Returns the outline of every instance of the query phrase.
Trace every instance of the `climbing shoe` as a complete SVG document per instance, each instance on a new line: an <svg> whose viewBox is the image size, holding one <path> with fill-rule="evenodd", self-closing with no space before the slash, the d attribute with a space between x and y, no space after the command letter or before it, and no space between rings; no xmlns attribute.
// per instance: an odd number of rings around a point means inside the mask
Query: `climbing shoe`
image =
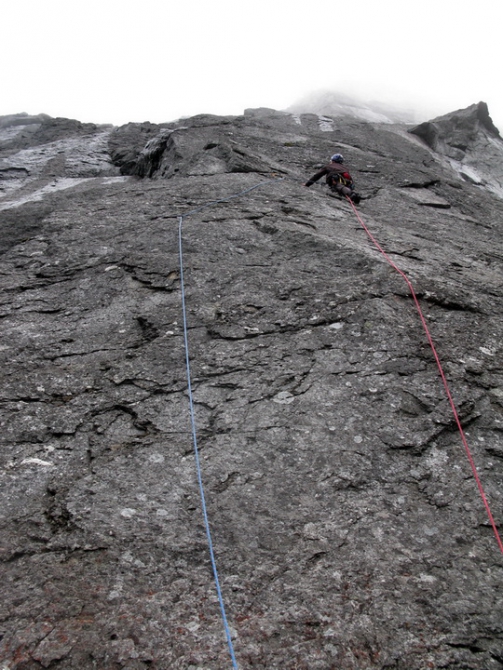
<svg viewBox="0 0 503 670"><path fill-rule="evenodd" d="M350 197L353 203L355 204L359 204L361 200L361 196L357 193L352 193Z"/></svg>

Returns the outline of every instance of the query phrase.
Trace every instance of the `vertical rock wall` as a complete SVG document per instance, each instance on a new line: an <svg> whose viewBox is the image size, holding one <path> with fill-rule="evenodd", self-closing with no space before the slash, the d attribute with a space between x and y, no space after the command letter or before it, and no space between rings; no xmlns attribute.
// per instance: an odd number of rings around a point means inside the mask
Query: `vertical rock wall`
<svg viewBox="0 0 503 670"><path fill-rule="evenodd" d="M306 190L302 185L335 150L343 153L363 195L360 214L393 260L407 273L416 288L497 523L503 520L502 201L486 184L464 180L446 159L402 126L382 125L250 109L242 117L201 116L161 126L131 124L117 129L42 117L10 117L0 124L1 438L0 469L1 573L0 663L2 670L69 669L218 669L231 667L213 582L197 484L189 418L181 317L178 222L184 212L183 239L188 327L199 448L214 548L239 668L327 670L458 668L487 670L503 667L501 596L503 561L474 481L427 342L406 285L371 244L347 203L329 196L322 183ZM486 130L479 128L471 142L484 142ZM494 138L493 149L501 157L501 140Z"/></svg>

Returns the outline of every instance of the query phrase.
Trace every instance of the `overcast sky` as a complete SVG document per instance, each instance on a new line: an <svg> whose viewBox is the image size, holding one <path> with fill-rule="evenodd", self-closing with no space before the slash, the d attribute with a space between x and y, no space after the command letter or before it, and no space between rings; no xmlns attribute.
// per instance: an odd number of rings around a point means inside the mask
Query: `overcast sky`
<svg viewBox="0 0 503 670"><path fill-rule="evenodd" d="M494 122L503 132L503 92L501 69L503 61L503 4L496 0L349 0L345 3L335 0L254 0L248 3L235 0L128 0L2 0L0 48L1 63L0 114L26 113L69 117L89 122L121 124L130 121L162 122L200 113L241 114L245 108L264 106L282 110L310 91L330 89L357 94L365 99L398 103L435 116L483 100L487 102Z"/></svg>

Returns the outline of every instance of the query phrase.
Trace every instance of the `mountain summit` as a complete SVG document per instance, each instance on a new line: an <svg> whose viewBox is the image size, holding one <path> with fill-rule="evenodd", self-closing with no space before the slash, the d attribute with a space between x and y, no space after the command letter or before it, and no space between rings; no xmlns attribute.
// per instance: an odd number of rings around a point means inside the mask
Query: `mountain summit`
<svg viewBox="0 0 503 670"><path fill-rule="evenodd" d="M297 114L306 113L313 113L331 118L338 117L354 118L359 121L390 124L397 123L413 123L418 121L418 115L415 110L391 105L383 102L363 100L357 97L330 90L320 90L311 93L290 106L287 111Z"/></svg>
<svg viewBox="0 0 503 670"><path fill-rule="evenodd" d="M357 670L502 669L501 585L503 558L410 290L391 262L410 279L436 348L470 452L497 528L503 524L503 391L502 180L503 143L482 103L419 125L253 108L233 117L203 115L159 125L131 123L117 128L40 115L0 117L1 426L1 602L0 666L5 670L155 670L232 668L212 573L197 473L199 463L213 547L237 666L241 669ZM303 184L338 151L365 197L357 211L319 182L307 190ZM185 325L199 458L195 460L188 391ZM387 255L387 259L367 235L358 216Z"/></svg>

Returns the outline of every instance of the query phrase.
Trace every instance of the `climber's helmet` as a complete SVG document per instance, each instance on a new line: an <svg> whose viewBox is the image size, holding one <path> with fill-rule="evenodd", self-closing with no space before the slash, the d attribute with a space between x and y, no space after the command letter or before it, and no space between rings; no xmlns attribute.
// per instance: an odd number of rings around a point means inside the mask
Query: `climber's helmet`
<svg viewBox="0 0 503 670"><path fill-rule="evenodd" d="M333 162L340 163L342 164L344 160L343 156L340 154L335 154L331 157L331 161Z"/></svg>

